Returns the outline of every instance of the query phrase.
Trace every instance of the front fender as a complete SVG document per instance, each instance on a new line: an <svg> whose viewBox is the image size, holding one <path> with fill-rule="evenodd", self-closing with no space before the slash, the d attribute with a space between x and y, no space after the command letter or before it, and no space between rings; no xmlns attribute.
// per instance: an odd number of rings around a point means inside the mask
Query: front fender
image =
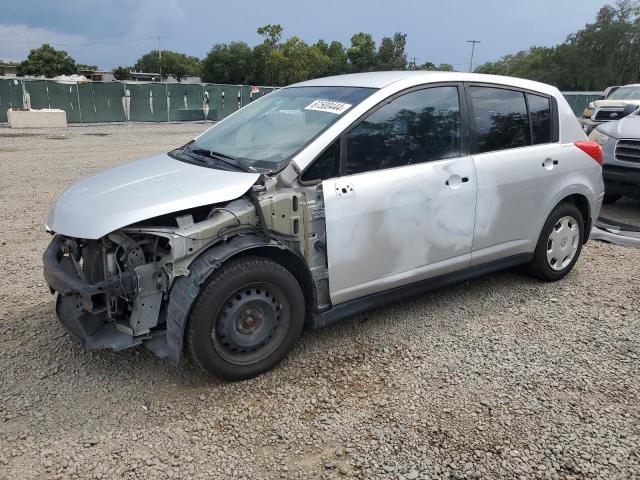
<svg viewBox="0 0 640 480"><path fill-rule="evenodd" d="M237 254L258 248L269 248L290 250L288 247L273 240L269 242L262 236L251 234L235 236L226 242L217 244L206 250L195 259L189 266L189 273L185 276L178 277L174 282L170 291L167 309L167 358L170 363L178 365L182 355L185 329L192 306L208 277L226 261Z"/></svg>

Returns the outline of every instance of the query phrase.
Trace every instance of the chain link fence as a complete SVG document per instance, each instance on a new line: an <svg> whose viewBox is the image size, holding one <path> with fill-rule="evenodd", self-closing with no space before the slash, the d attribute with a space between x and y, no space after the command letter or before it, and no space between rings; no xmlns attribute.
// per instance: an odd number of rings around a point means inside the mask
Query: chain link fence
<svg viewBox="0 0 640 480"><path fill-rule="evenodd" d="M29 80L17 78L0 79L0 122L7 122L7 110L11 108L41 109L54 108L65 110L68 123L127 122L151 122L220 120L252 101L275 90L275 87L240 85L162 83L144 82L106 82L66 83L49 80Z"/></svg>

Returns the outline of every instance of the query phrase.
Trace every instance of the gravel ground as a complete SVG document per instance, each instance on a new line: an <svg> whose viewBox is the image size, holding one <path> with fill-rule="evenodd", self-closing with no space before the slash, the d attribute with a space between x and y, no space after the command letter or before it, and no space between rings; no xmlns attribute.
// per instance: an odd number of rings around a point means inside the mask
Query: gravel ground
<svg viewBox="0 0 640 480"><path fill-rule="evenodd" d="M511 270L382 308L329 329L305 333L295 350L275 371L242 383L221 383L186 365L172 369L143 349L86 353L65 333L55 318L53 298L47 291L41 272L41 255L49 240L41 225L52 200L73 181L113 164L180 145L205 127L201 124L99 126L50 131L14 131L0 127L0 255L6 268L0 278L0 478L345 478L584 478L621 479L640 478L640 298L640 251L597 242L588 243L574 271L564 281L545 285Z"/></svg>

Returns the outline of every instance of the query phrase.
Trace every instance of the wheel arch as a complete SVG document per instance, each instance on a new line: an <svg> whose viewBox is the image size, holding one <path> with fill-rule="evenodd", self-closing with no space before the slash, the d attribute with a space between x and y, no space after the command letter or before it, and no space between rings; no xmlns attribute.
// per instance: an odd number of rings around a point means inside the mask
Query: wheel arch
<svg viewBox="0 0 640 480"><path fill-rule="evenodd" d="M203 252L189 265L189 275L179 277L175 280L170 290L166 316L167 332L167 359L174 365L179 364L184 348L185 333L193 304L198 297L203 286L212 273L231 260L248 256L258 256L269 259L278 263L291 272L299 283L303 291L308 314L313 307L315 300L311 276L302 256L284 244L268 242L262 236L254 235L245 235L235 237L226 242L212 246Z"/></svg>
<svg viewBox="0 0 640 480"><path fill-rule="evenodd" d="M591 207L588 199L586 196L579 193L573 193L562 198L556 205L556 206L564 202L571 203L577 207L583 217L584 227L584 233L583 244L586 244L589 238L593 220L591 216Z"/></svg>

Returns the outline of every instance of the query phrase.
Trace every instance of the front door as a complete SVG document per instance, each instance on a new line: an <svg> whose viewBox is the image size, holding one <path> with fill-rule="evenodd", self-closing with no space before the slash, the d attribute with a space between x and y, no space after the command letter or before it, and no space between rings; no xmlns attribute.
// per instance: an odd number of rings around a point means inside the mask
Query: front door
<svg viewBox="0 0 640 480"><path fill-rule="evenodd" d="M460 89L455 85L443 85L415 90L396 97L373 112L347 132L343 141L343 175L323 182L326 221L330 294L334 304L468 267L470 261L475 213L476 187L474 161L466 152L464 115L461 115Z"/></svg>

